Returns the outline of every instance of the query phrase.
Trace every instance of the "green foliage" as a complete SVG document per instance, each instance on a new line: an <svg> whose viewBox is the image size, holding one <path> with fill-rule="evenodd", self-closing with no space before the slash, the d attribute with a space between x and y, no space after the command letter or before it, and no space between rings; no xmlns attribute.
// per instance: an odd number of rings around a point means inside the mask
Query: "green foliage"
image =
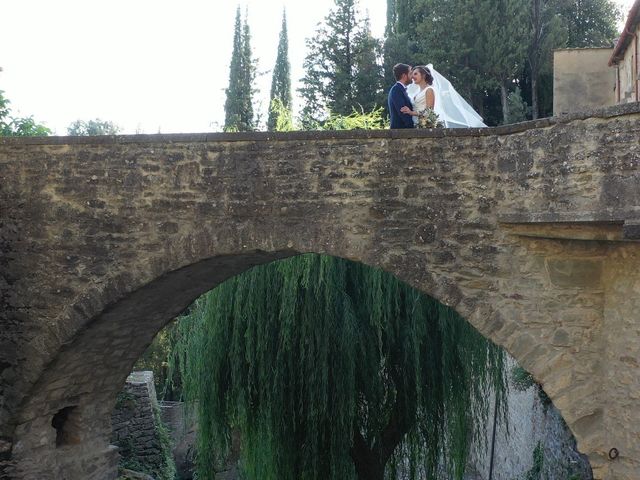
<svg viewBox="0 0 640 480"><path fill-rule="evenodd" d="M119 133L120 129L117 125L110 121L103 121L98 118L86 121L82 120L77 120L70 124L67 130L67 134L71 136L86 136L109 135L115 135Z"/></svg>
<svg viewBox="0 0 640 480"><path fill-rule="evenodd" d="M377 108L368 113L362 110L358 112L354 109L350 115L338 115L330 112L328 118L322 124L318 125L319 129L326 130L367 130L388 128L388 122L384 115L384 108Z"/></svg>
<svg viewBox="0 0 640 480"><path fill-rule="evenodd" d="M568 34L563 26L561 17L558 13L558 2L554 0L531 0L529 12L529 24L527 44L527 57L531 94L531 111L533 119L538 119L540 112L540 104L539 100L540 80L541 75L552 75L553 55L553 49L566 45Z"/></svg>
<svg viewBox="0 0 640 480"><path fill-rule="evenodd" d="M527 86L527 100L531 105L531 113L535 118L551 114L553 84L551 80L553 48L609 45L615 36L618 13L612 0L446 0L387 0L387 24L384 48L384 62L387 86L394 82L390 68L396 63L401 62L413 65L431 63L454 83L459 92L468 99L483 116L489 126L505 122L510 118L508 96L518 86Z"/></svg>
<svg viewBox="0 0 640 480"><path fill-rule="evenodd" d="M544 463L544 453L543 448L540 441L539 441L536 446L533 453L533 464L531 468L525 475L524 480L542 480Z"/></svg>
<svg viewBox="0 0 640 480"><path fill-rule="evenodd" d="M560 0L558 4L558 12L562 19L568 35L567 40L567 46L572 48L583 47L592 47L611 46L617 37L617 30L616 23L622 14L612 0Z"/></svg>
<svg viewBox="0 0 640 480"><path fill-rule="evenodd" d="M509 123L510 118L508 97L510 86L517 77L523 72L526 56L526 28L522 27L527 24L528 0L480 0L480 5L477 11L480 17L477 21L484 27L478 31L478 42L484 46L478 56L481 66L479 70L486 74L486 87L497 86L501 91L501 99L503 118L503 123Z"/></svg>
<svg viewBox="0 0 640 480"><path fill-rule="evenodd" d="M511 380L515 388L520 391L524 391L535 385L540 401L544 409L546 409L553 404L551 400L543 389L535 380L532 375L523 368L519 366L512 368L511 376Z"/></svg>
<svg viewBox="0 0 640 480"><path fill-rule="evenodd" d="M418 32L418 27L424 19L425 13L433 11L429 2L417 2L413 0L387 0L387 24L383 50L384 54L383 66L384 64L385 85L392 85L395 81L392 70L393 66L397 63L407 63L411 65L423 65L430 62L435 62L433 55L426 55L425 47L428 41L422 32ZM448 42L439 42L439 45Z"/></svg>
<svg viewBox="0 0 640 480"><path fill-rule="evenodd" d="M255 129L255 123L253 108L253 95L255 91L253 85L256 74L256 67L253 59L250 43L251 38L247 15L242 23L240 8L238 5L236 16L234 32L233 47L229 75L229 85L226 90L225 117L224 131L251 131Z"/></svg>
<svg viewBox="0 0 640 480"><path fill-rule="evenodd" d="M253 99L253 94L255 90L254 86L254 81L256 77L257 67L254 61L252 53L250 28L248 22L248 11L246 10L243 26L242 41L241 70L240 85L239 85L243 92L242 98L241 125L246 125L245 130L254 130L257 123L254 118Z"/></svg>
<svg viewBox="0 0 640 480"><path fill-rule="evenodd" d="M160 410L158 405L154 403L153 410L154 422L159 441L162 454L162 462L158 465L153 465L152 472L148 472L157 480L174 480L176 473L176 467L172 451L172 440L168 430L161 418Z"/></svg>
<svg viewBox="0 0 640 480"><path fill-rule="evenodd" d="M302 126L305 130L345 130L364 129L366 130L388 128L388 120L384 115L384 110L380 107L369 112L361 111L359 112L354 109L350 115L340 115L329 112L328 117L322 121L312 121L308 119ZM273 99L271 106L271 110L276 120L275 131L284 132L298 130L299 126L294 123L291 111L283 105L279 99Z"/></svg>
<svg viewBox="0 0 640 480"><path fill-rule="evenodd" d="M286 106L283 103L280 98L277 97L272 99L270 107L270 113L269 117L270 121L273 121L273 130L275 131L284 132L296 130L294 123L291 110Z"/></svg>
<svg viewBox="0 0 640 480"><path fill-rule="evenodd" d="M526 103L522 97L521 91L519 87L515 87L514 91L510 92L508 96L509 112L509 116L506 123L516 123L525 121L529 118L530 107Z"/></svg>
<svg viewBox="0 0 640 480"><path fill-rule="evenodd" d="M358 107L368 111L382 104L382 91L381 46L379 41L372 37L368 19L359 17L356 0L335 0L335 6L319 27L312 38L307 39L308 53L304 62L305 75L302 80L303 86L299 91L305 103L302 114L304 124L320 123L330 111L343 115L349 115L353 109Z"/></svg>
<svg viewBox="0 0 640 480"><path fill-rule="evenodd" d="M47 127L36 122L32 116L24 117L13 117L9 105L11 103L4 95L4 91L0 90L0 136L46 136L51 134L51 130Z"/></svg>
<svg viewBox="0 0 640 480"><path fill-rule="evenodd" d="M161 420L160 408L155 403L152 408L155 431L158 438L162 459L160 462L152 462L141 457L139 450L146 448L145 446L136 444L133 437L129 436L119 441L120 468L147 474L158 480L174 480L176 473L176 466L173 458L171 437L167 428ZM135 397L127 393L121 393L118 398L116 405L117 408L125 408L130 409L136 407Z"/></svg>
<svg viewBox="0 0 640 480"><path fill-rule="evenodd" d="M537 384L536 383L532 375L527 372L523 367L517 366L512 369L511 375L511 379L512 383L517 390L521 391L525 391L532 386Z"/></svg>
<svg viewBox="0 0 640 480"><path fill-rule="evenodd" d="M153 371L156 391L160 399L165 400L176 400L180 398L181 392L181 383L178 372L169 368L168 360L174 347L175 339L175 323L171 323L158 333L151 344L144 353L138 360L133 369L134 371L147 370Z"/></svg>
<svg viewBox="0 0 640 480"><path fill-rule="evenodd" d="M280 34L276 61L272 77L272 81L270 97L270 107L267 125L267 130L278 130L277 125L279 121L279 116L277 115L278 109L274 107L274 101L279 102L283 109L287 110L291 108L292 103L290 70L290 65L288 57L288 38L287 31L286 12L283 11L282 25Z"/></svg>
<svg viewBox="0 0 640 480"><path fill-rule="evenodd" d="M145 467L137 458L128 456L127 453L129 448L134 448L130 446L130 442L124 442L120 447L119 452L121 456L120 464L119 466L120 468L142 473L147 473Z"/></svg>
<svg viewBox="0 0 640 480"><path fill-rule="evenodd" d="M387 99L383 84L384 76L382 61L383 43L372 36L369 17L367 16L362 20L360 30L356 32L354 46L353 61L354 69L352 87L354 91L354 98L355 104L350 105L352 111L357 105L362 110L372 110L378 107L386 105ZM345 110L344 115L349 113Z"/></svg>
<svg viewBox="0 0 640 480"><path fill-rule="evenodd" d="M135 408L136 402L135 396L128 392L122 391L118 395L116 400L115 409L130 409Z"/></svg>
<svg viewBox="0 0 640 480"><path fill-rule="evenodd" d="M532 465L530 469L523 473L517 476L514 480L579 480L586 478L583 474L576 473L576 466L575 462L568 463L560 463L552 458L545 457L544 446L541 441L538 441L532 453Z"/></svg>
<svg viewBox="0 0 640 480"><path fill-rule="evenodd" d="M257 267L230 279L197 300L178 324L177 346L174 359L180 367L187 401L197 402L198 422L198 479L212 479L214 468L227 454L233 427L240 430L242 441L242 466L246 479L276 480L354 479L364 457L375 464L392 479L396 471L405 470L409 478L432 478L440 464L458 479L462 478L470 440L487 419L487 384L497 391L500 399L504 396L503 354L449 308L407 286L385 272L337 258L308 254Z"/></svg>

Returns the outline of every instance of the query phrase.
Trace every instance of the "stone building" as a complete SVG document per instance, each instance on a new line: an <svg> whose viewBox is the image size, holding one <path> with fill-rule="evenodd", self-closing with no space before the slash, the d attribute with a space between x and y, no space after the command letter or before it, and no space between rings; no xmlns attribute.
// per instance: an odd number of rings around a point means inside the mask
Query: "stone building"
<svg viewBox="0 0 640 480"><path fill-rule="evenodd" d="M627 103L640 101L640 78L639 74L640 68L640 60L639 56L640 50L638 35L640 35L640 0L636 0L629 13L624 27L620 37L612 53L608 63L609 67L614 67L615 77L615 104Z"/></svg>
<svg viewBox="0 0 640 480"><path fill-rule="evenodd" d="M639 73L640 69L639 49L640 19L640 0L636 0L629 12L624 28L614 47L594 48L577 48L559 49L554 51L553 66L554 71L553 112L554 116L619 104L640 101L639 91L640 87Z"/></svg>
<svg viewBox="0 0 640 480"><path fill-rule="evenodd" d="M614 105L614 97L615 71L608 66L607 62L612 53L613 48L568 48L554 51L553 80L554 89L553 94L553 112L554 116L572 113L585 110Z"/></svg>

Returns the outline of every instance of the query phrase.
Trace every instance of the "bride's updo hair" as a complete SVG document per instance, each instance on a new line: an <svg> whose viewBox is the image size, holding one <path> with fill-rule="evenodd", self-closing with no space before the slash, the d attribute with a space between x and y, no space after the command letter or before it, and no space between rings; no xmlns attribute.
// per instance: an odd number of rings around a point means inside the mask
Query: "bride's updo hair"
<svg viewBox="0 0 640 480"><path fill-rule="evenodd" d="M420 72L427 84L431 85L433 82L433 77L429 69L425 66L417 66L412 70L418 70L416 71Z"/></svg>

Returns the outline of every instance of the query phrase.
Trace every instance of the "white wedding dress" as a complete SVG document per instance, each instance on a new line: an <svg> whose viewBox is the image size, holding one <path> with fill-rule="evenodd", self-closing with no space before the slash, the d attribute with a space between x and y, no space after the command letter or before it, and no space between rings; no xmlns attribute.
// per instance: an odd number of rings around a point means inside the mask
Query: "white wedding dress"
<svg viewBox="0 0 640 480"><path fill-rule="evenodd" d="M481 117L464 99L454 88L452 84L429 64L427 65L433 77L433 84L421 91L418 85L412 83L407 88L407 92L413 103L413 111L420 111L426 108L426 95L427 89L432 88L435 96L434 110L438 115L440 121L443 122L446 128L471 128L486 127ZM414 122L417 122L417 117L413 116Z"/></svg>
<svg viewBox="0 0 640 480"><path fill-rule="evenodd" d="M430 88L435 94L435 88L432 86L428 86L424 89L420 90L418 85L414 84L409 85L417 87L417 92L413 96L409 91L409 86L407 89L412 103L412 107L413 111L420 112L427 108L427 92ZM433 109L440 119L444 118L443 117L443 113L439 109L439 102L435 101ZM413 122L417 125L418 121L418 117L413 115Z"/></svg>

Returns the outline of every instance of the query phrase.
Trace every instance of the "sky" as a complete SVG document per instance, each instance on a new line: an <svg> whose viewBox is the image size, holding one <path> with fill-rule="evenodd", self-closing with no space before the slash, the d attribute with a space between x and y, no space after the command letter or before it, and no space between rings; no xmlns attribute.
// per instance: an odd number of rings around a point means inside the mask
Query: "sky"
<svg viewBox="0 0 640 480"><path fill-rule="evenodd" d="M247 9L254 53L259 61L260 76L256 86L262 91L256 100L262 110L266 112L271 78L270 72L275 62L283 7L287 10L293 89L297 88L304 74L302 66L306 52L305 39L313 36L316 27L330 11L334 0L245 0L238 2L223 0L2 0L2 25L0 32L0 87L10 101L13 116L34 116L35 120L45 124L59 135L64 135L69 124L78 119L86 120L98 118L116 123L123 133L158 133L218 131L224 121L224 89L228 86L234 21L237 4ZM386 19L386 0L360 0L360 8L369 12L374 36L382 37ZM626 13L634 0L616 0ZM298 100L294 99L295 109L300 107Z"/></svg>

